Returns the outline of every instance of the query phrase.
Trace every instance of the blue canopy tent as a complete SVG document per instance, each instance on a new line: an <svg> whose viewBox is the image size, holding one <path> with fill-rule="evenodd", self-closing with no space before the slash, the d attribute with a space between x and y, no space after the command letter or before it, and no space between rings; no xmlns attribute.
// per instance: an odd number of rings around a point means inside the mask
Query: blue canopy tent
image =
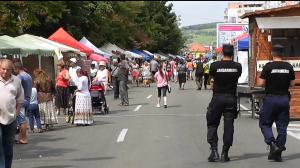
<svg viewBox="0 0 300 168"><path fill-rule="evenodd" d="M151 56L144 52L140 51L136 49L133 49L131 52L144 56L144 61L149 61L153 58Z"/></svg>
<svg viewBox="0 0 300 168"><path fill-rule="evenodd" d="M245 37L247 38L240 39L238 42L238 51L248 51L249 49L249 37Z"/></svg>

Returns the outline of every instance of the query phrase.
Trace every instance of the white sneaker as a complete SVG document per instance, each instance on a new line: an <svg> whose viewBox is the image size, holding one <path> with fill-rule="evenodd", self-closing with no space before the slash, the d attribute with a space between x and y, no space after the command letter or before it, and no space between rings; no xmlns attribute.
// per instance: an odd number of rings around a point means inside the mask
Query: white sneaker
<svg viewBox="0 0 300 168"><path fill-rule="evenodd" d="M160 106L160 104L157 104L156 107L159 108Z"/></svg>

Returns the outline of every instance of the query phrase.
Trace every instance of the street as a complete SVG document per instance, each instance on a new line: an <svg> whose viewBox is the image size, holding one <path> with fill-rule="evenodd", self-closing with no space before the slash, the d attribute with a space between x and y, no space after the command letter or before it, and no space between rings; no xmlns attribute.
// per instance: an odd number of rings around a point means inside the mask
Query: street
<svg viewBox="0 0 300 168"><path fill-rule="evenodd" d="M212 94L212 90L196 90L196 86L195 81L188 81L185 90L178 90L178 83L172 83L172 93L168 95L168 109L155 107L157 91L153 83L150 88L130 86L129 93L130 106L119 106L119 100L113 100L111 92L107 96L107 101L111 112L107 115L94 115L95 123L91 126L84 127L71 125L64 122L63 116L60 116L60 124L56 126L53 130L39 134L29 134L29 143L26 145L14 145L14 155L13 168L115 168L197 168L201 167L206 168L220 167L225 168L236 168L240 167L249 168L257 167L262 168L280 168L285 167L294 168L299 167L300 161L300 121L291 121L288 130L287 149L283 154L283 162L280 163L267 160L268 150L258 125L258 119L252 119L250 113L244 112L235 122L234 144L228 153L232 161L225 163L217 162L212 164L206 160L210 153L209 146L206 140L206 109ZM219 154L222 148L223 122L221 122L219 129ZM248 102L244 98L241 102L245 108L250 106Z"/></svg>

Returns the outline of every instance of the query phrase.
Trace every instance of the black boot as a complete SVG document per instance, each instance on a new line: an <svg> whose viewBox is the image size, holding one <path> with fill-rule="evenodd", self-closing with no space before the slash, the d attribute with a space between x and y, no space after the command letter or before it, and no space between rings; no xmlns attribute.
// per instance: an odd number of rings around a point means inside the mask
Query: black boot
<svg viewBox="0 0 300 168"><path fill-rule="evenodd" d="M223 146L222 152L221 155L221 160L222 162L226 162L230 161L230 158L228 156L228 152L230 147L228 146Z"/></svg>
<svg viewBox="0 0 300 168"><path fill-rule="evenodd" d="M281 162L282 161L281 154L283 150L282 150L277 146L275 142L271 142L270 145L270 151L268 156L268 160L273 160L279 162Z"/></svg>
<svg viewBox="0 0 300 168"><path fill-rule="evenodd" d="M214 162L219 160L219 155L217 147L211 147L210 150L211 148L211 153L209 157L208 158L209 163L210 162Z"/></svg>

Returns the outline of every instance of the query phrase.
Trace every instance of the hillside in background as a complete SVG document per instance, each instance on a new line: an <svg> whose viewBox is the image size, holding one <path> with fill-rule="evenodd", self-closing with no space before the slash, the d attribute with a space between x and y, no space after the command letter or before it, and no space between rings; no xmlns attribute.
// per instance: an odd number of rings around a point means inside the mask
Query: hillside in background
<svg viewBox="0 0 300 168"><path fill-rule="evenodd" d="M221 22L215 22L213 23L201 24L188 26L184 27L181 28L183 35L186 40L186 44L195 43L197 43L207 45L215 45L216 41L216 24Z"/></svg>

